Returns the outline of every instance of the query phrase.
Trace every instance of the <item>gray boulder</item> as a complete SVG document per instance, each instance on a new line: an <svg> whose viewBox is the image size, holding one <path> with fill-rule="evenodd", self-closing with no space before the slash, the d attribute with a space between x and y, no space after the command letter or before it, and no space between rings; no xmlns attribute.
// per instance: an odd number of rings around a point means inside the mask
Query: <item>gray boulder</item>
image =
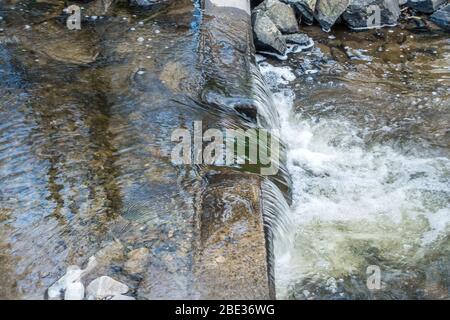
<svg viewBox="0 0 450 320"><path fill-rule="evenodd" d="M265 12L261 10L255 10L252 15L252 19L254 36L254 40L257 50L282 55L284 56L287 50L287 46L283 36L271 19L267 16Z"/></svg>
<svg viewBox="0 0 450 320"><path fill-rule="evenodd" d="M399 0L391 0L387 1L383 0L353 0L342 16L343 20L349 25L349 27L356 30L374 28L379 28L385 26L393 26L397 24L400 13Z"/></svg>
<svg viewBox="0 0 450 320"><path fill-rule="evenodd" d="M432 15L430 17L431 21L432 21L445 30L450 31L450 4L449 4L437 11Z"/></svg>
<svg viewBox="0 0 450 320"><path fill-rule="evenodd" d="M254 9L259 10L266 12L265 13L282 33L295 33L299 31L299 27L294 10L290 5L283 3L277 0L266 0Z"/></svg>
<svg viewBox="0 0 450 320"><path fill-rule="evenodd" d="M448 0L408 0L407 6L416 10L420 12L427 13L432 13L437 10L440 6L448 2L446 1Z"/></svg>
<svg viewBox="0 0 450 320"><path fill-rule="evenodd" d="M330 30L337 20L345 11L350 4L350 0L318 0L316 6L315 18L321 26L323 30L328 31Z"/></svg>
<svg viewBox="0 0 450 320"><path fill-rule="evenodd" d="M291 5L292 5L302 18L305 23L310 25L313 23L314 19L314 14L317 1L318 0L282 0L282 1Z"/></svg>
<svg viewBox="0 0 450 320"><path fill-rule="evenodd" d="M303 33L299 33L295 34L283 35L285 41L288 43L297 44L304 47L309 46L312 44L312 39L307 35Z"/></svg>

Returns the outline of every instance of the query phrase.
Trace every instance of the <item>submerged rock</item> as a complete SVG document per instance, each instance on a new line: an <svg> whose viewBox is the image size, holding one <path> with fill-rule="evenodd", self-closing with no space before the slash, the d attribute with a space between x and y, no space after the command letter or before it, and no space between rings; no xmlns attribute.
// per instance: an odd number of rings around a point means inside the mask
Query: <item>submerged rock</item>
<svg viewBox="0 0 450 320"><path fill-rule="evenodd" d="M299 31L299 28L295 13L292 7L288 5L277 0L266 0L254 9L263 11L269 17L279 30L283 33L294 33Z"/></svg>
<svg viewBox="0 0 450 320"><path fill-rule="evenodd" d="M132 250L128 255L129 259L125 262L124 267L124 269L127 273L132 274L136 274L141 273L145 271L146 264L148 260L149 250L150 249L144 248L140 248L138 249Z"/></svg>
<svg viewBox="0 0 450 320"><path fill-rule="evenodd" d="M338 19L345 11L350 4L350 0L318 0L316 6L315 18L321 26L323 30L328 31L335 23Z"/></svg>
<svg viewBox="0 0 450 320"><path fill-rule="evenodd" d="M358 30L359 29L377 28L385 26L392 26L396 25L400 14L399 0L392 0L388 1L382 0L353 0L342 16L344 21L348 24L350 28Z"/></svg>
<svg viewBox="0 0 450 320"><path fill-rule="evenodd" d="M263 11L259 10L255 10L253 14L253 25L254 39L255 45L258 50L281 55L285 55L287 50L287 46L285 41L281 33L276 26L272 21Z"/></svg>
<svg viewBox="0 0 450 320"><path fill-rule="evenodd" d="M450 31L450 4L449 4L437 11L430 17L431 21L432 21L442 28L448 31Z"/></svg>
<svg viewBox="0 0 450 320"><path fill-rule="evenodd" d="M314 19L314 15L315 9L317 2L317 0L284 0L282 1L292 5L295 10L299 13L303 19L303 21L309 25L313 23Z"/></svg>
<svg viewBox="0 0 450 320"><path fill-rule="evenodd" d="M448 0L408 0L407 6L412 8L420 12L427 13L432 13L437 10L440 6L448 2L446 1Z"/></svg>
<svg viewBox="0 0 450 320"><path fill-rule="evenodd" d="M88 285L87 290L88 299L95 299L99 300L124 294L129 290L128 286L122 283L117 281L110 277L106 276L102 276L94 280Z"/></svg>

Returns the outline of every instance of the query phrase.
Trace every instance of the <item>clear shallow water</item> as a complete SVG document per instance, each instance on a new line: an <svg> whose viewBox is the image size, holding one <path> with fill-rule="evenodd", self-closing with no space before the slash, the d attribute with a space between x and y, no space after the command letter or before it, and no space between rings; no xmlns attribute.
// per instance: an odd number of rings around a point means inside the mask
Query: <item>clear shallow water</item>
<svg viewBox="0 0 450 320"><path fill-rule="evenodd" d="M449 43L445 34L414 34L404 30L394 30L413 40L400 46L401 52L387 53L378 49L394 41L394 36L384 30L385 37L374 37L373 32L361 33L336 32L336 39L332 40L311 28L317 47L312 52L293 55L288 63L281 63L274 61L259 63L263 74L275 93L274 97L281 119L282 137L288 148L288 168L293 181L293 204L288 212L295 224L275 244L276 281L278 298L291 299L381 299L450 298L450 163L449 152L450 102L448 88L450 74ZM381 269L381 290L370 290L367 286L367 267L375 265ZM351 59L346 53L349 46L364 53L364 59ZM425 54L431 47L434 53Z"/></svg>

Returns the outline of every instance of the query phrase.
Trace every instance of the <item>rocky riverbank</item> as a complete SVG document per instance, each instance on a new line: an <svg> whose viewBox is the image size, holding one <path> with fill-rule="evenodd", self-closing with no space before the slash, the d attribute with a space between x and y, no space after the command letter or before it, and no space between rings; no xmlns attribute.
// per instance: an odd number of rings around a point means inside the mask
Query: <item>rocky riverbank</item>
<svg viewBox="0 0 450 320"><path fill-rule="evenodd" d="M415 23L419 28L428 29L440 28L448 31L450 27L450 4L447 4L447 0L413 0L405 1L399 0L325 0L266 0L262 1L252 1L252 14L255 44L259 52L270 54L283 58L290 52L300 50L309 43L308 37L302 33L303 25L310 25L316 23L325 31L329 32L333 26L344 25L353 30L364 30L395 26L399 24L406 24Z"/></svg>

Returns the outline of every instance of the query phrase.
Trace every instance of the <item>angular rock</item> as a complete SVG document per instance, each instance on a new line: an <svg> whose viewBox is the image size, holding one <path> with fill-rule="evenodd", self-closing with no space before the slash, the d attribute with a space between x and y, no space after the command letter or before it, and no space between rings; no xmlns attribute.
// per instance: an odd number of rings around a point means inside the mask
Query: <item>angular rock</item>
<svg viewBox="0 0 450 320"><path fill-rule="evenodd" d="M89 299L96 299L98 300L122 294L125 294L129 290L128 286L122 283L117 281L110 277L106 276L102 276L94 280L88 285L87 290L87 294Z"/></svg>
<svg viewBox="0 0 450 320"><path fill-rule="evenodd" d="M287 46L285 42L281 33L276 26L272 21L263 11L259 10L255 10L253 14L253 24L254 40L256 48L260 51L265 51L271 53L279 54L284 56L287 50Z"/></svg>
<svg viewBox="0 0 450 320"><path fill-rule="evenodd" d="M432 21L445 30L450 31L450 4L449 4L437 11L432 15L430 17L431 21Z"/></svg>
<svg viewBox="0 0 450 320"><path fill-rule="evenodd" d="M302 18L305 23L310 25L313 23L314 19L314 15L315 9L317 2L317 0L281 0L284 2L292 5Z"/></svg>
<svg viewBox="0 0 450 320"><path fill-rule="evenodd" d="M407 6L416 10L420 12L427 13L432 13L437 10L440 6L448 2L446 1L448 0L408 0Z"/></svg>
<svg viewBox="0 0 450 320"><path fill-rule="evenodd" d="M295 34L291 34L283 36L286 42L288 43L297 44L301 46L310 46L312 43L312 39L307 35L303 33L299 33Z"/></svg>
<svg viewBox="0 0 450 320"><path fill-rule="evenodd" d="M295 14L294 9L290 6L277 0L266 0L258 6L255 10L262 10L272 21L282 33L294 33L299 31L299 26Z"/></svg>
<svg viewBox="0 0 450 320"><path fill-rule="evenodd" d="M124 269L127 273L132 274L136 274L144 272L148 260L149 250L146 248L141 248L133 250L128 254L129 259L125 262L124 267Z"/></svg>
<svg viewBox="0 0 450 320"><path fill-rule="evenodd" d="M397 24L400 13L399 0L391 0L387 1L383 0L353 0L342 16L343 20L348 24L350 28L357 30L375 28L379 28L385 26L393 26Z"/></svg>
<svg viewBox="0 0 450 320"><path fill-rule="evenodd" d="M345 12L350 3L350 0L318 0L316 6L315 18L321 26L324 31L329 31L330 29L341 15Z"/></svg>

